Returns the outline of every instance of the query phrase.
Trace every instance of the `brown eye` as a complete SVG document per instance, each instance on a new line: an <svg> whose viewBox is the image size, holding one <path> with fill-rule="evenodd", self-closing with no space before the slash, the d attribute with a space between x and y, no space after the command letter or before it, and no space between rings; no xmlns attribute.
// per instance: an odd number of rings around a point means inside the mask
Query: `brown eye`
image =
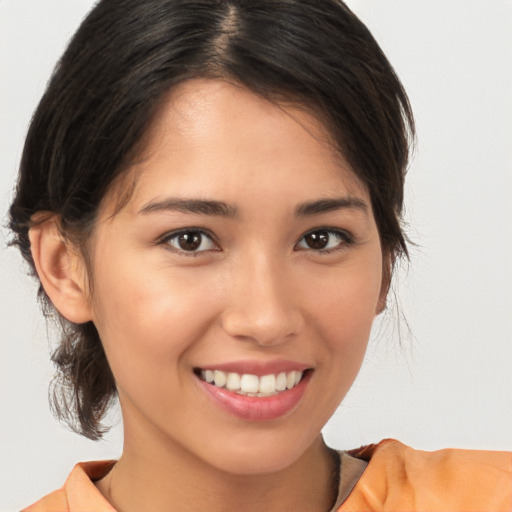
<svg viewBox="0 0 512 512"><path fill-rule="evenodd" d="M189 233L183 233L178 236L177 241L180 249L187 251L195 251L200 247L202 239L202 235L198 233L191 232Z"/></svg>
<svg viewBox="0 0 512 512"><path fill-rule="evenodd" d="M315 251L328 251L337 249L349 244L352 242L352 238L346 233L340 230L320 229L306 233L297 244L297 248L302 249L307 249Z"/></svg>
<svg viewBox="0 0 512 512"><path fill-rule="evenodd" d="M212 238L202 231L194 230L183 230L169 236L163 241L179 252L196 253L217 249L217 245L213 242Z"/></svg>
<svg viewBox="0 0 512 512"><path fill-rule="evenodd" d="M323 249L328 245L330 236L328 232L324 231L317 231L319 232L308 233L304 238L305 242L309 248L317 250Z"/></svg>

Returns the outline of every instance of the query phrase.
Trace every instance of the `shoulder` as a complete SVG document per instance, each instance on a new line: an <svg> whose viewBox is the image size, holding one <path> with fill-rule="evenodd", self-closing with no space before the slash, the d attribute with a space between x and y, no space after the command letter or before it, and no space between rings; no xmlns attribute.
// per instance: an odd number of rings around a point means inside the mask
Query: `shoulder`
<svg viewBox="0 0 512 512"><path fill-rule="evenodd" d="M415 450L395 440L385 440L380 443L349 452L353 456L368 461L368 466L349 498L339 511L359 510L356 508L350 508L352 504L371 510L392 510L396 512L403 510L443 511L510 511L512 506L512 453L504 452L447 449L433 452Z"/></svg>
<svg viewBox="0 0 512 512"><path fill-rule="evenodd" d="M77 464L73 469L62 488L47 495L32 505L22 510L24 512L115 512L114 508L108 503L95 486L94 481L100 479L108 473L115 463L115 461L96 461Z"/></svg>

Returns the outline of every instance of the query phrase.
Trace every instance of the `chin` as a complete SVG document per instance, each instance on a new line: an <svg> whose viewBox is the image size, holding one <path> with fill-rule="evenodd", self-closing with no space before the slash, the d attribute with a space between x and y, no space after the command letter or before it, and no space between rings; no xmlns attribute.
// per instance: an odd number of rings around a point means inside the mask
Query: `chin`
<svg viewBox="0 0 512 512"><path fill-rule="evenodd" d="M308 442L304 439L295 438L293 434L287 435L285 439L281 436L256 435L247 440L238 443L233 440L228 440L229 445L220 450L216 450L214 453L210 452L208 458L211 465L224 472L240 476L261 475L279 472L291 466L308 450L315 440ZM320 434L316 438L321 439Z"/></svg>

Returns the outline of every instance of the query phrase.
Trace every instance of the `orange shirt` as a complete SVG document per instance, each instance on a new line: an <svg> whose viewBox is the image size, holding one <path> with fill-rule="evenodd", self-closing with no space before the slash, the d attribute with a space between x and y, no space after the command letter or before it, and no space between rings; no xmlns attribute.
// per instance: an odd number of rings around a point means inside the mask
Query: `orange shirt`
<svg viewBox="0 0 512 512"><path fill-rule="evenodd" d="M373 511L392 512L512 512L512 453L450 449L432 452L414 450L394 440L385 440L380 443L349 452L353 456L368 461L368 466L348 497L338 509L339 512L369 512ZM93 482L106 474L115 462L111 461L78 463L62 488L48 495L22 512L116 512L98 491Z"/></svg>
<svg viewBox="0 0 512 512"><path fill-rule="evenodd" d="M415 450L394 440L385 440L380 443L349 452L353 456L369 461L367 468L347 499L337 511L342 512L382 511L387 512L512 512L512 452L501 452L447 449L433 452Z"/></svg>

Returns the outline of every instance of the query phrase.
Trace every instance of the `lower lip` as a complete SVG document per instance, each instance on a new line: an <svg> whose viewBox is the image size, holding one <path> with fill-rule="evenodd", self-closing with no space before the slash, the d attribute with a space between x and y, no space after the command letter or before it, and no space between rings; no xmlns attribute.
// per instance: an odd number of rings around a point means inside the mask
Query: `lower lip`
<svg viewBox="0 0 512 512"><path fill-rule="evenodd" d="M250 397L233 392L226 389L217 387L198 378L198 381L202 388L214 401L218 406L241 419L255 421L266 421L276 419L285 415L296 407L303 396L311 376L312 371L308 371L297 385L293 388L268 397Z"/></svg>

